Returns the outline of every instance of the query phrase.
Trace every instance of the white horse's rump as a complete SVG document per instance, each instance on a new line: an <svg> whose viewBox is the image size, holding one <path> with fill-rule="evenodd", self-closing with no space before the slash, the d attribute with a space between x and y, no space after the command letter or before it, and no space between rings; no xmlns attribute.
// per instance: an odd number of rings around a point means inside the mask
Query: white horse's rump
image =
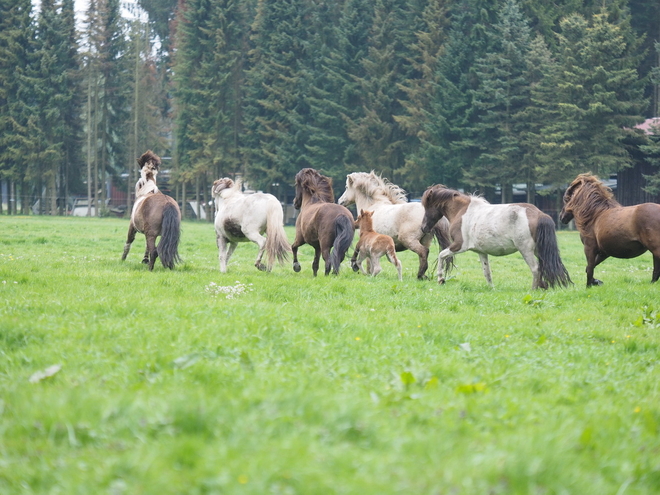
<svg viewBox="0 0 660 495"><path fill-rule="evenodd" d="M440 219L437 225L427 233L422 232L422 222L424 218L424 207L419 203L409 203L406 198L405 191L398 186L380 177L372 171L371 173L360 172L348 174L345 191L338 201L340 205L356 204L357 210L372 211L373 228L376 232L390 236L394 240L397 252L408 249L419 255L419 262L418 279L424 278L428 265L429 248L435 233L442 248L449 246L449 222L445 219ZM446 262L448 269L451 263L450 258Z"/></svg>
<svg viewBox="0 0 660 495"><path fill-rule="evenodd" d="M270 271L276 258L281 264L287 260L291 248L287 239L283 224L283 210L281 204L273 195L264 193L244 194L241 190L242 186L240 181L235 182L227 177L215 181L212 188L216 208L215 227L219 254L220 272L227 272L227 264L238 243L251 241L258 245L259 250L255 266L261 271ZM265 251L269 257L266 266L261 261ZM265 232L267 237L262 237Z"/></svg>

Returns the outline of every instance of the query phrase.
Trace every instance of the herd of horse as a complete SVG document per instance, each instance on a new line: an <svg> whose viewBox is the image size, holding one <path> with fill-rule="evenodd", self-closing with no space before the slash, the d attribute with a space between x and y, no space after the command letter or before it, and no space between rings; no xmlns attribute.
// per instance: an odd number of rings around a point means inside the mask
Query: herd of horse
<svg viewBox="0 0 660 495"><path fill-rule="evenodd" d="M226 177L215 181L212 188L216 212L214 225L221 273L226 272L229 259L239 242L254 242L259 249L255 265L259 270L270 271L276 261L282 264L292 255L294 271L299 273L298 248L305 244L312 246L315 252L312 264L313 276L317 275L321 257L325 261L324 274L337 273L353 241L356 227L360 229L360 236L351 263L353 270L376 276L380 271L380 257L385 256L397 268L399 281L402 277L401 263L396 256L396 251L411 250L419 257L418 279L426 278L430 245L434 237L440 245L436 280L443 285L456 255L469 250L478 253L487 283L493 286L488 256L502 256L520 252L532 274L532 289L567 287L572 281L561 259L553 219L530 203L491 204L480 196L467 194L441 185L433 185L426 190L420 202L408 202L404 190L373 172L348 173L344 194L335 202L332 179L311 168L305 168L296 173L294 206L299 212L296 221L294 242L289 245L284 228L282 204L272 195L263 192L244 194L241 182ZM580 174L569 186L564 194L560 220L564 224L574 220L582 241L587 262L587 287L603 283L594 276L594 268L608 257L634 258L650 250L653 256L652 283L660 279L660 205L653 203L624 207L615 200L611 190L592 174ZM140 171L127 239L121 260L125 260L137 232L145 234L147 246L143 260L152 271L157 257L164 266L171 269L180 261L178 253L181 216L177 202L157 189L156 181L161 159L149 149L138 160ZM357 221L346 207L354 203L359 214ZM361 265L366 259L368 268L365 272Z"/></svg>

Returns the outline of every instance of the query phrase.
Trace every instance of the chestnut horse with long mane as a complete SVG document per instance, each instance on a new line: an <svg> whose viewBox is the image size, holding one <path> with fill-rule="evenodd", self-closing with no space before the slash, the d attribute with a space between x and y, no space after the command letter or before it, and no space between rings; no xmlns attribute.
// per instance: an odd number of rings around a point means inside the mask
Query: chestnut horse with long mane
<svg viewBox="0 0 660 495"><path fill-rule="evenodd" d="M160 192L156 186L155 180L161 161L159 157L149 149L137 161L141 170L141 176L136 185L136 200L132 210L128 234L122 257L122 261L126 259L137 232L143 233L146 238L146 251L142 262L149 265L149 270L153 270L156 258L160 257L162 264L166 267L172 269L179 260L178 249L181 217L178 205L174 199ZM156 247L156 239L159 235L161 239Z"/></svg>
<svg viewBox="0 0 660 495"><path fill-rule="evenodd" d="M533 205L524 203L512 204L491 204L481 197L465 194L441 185L428 187L422 198L425 214L422 229L428 233L442 216L446 217L450 224L451 245L439 253L438 270L438 283L445 283L442 259L469 250L478 253L486 280L492 287L492 280L488 256L503 256L519 251L533 274L532 289L565 286L572 283L568 273L561 260L556 237L554 220Z"/></svg>
<svg viewBox="0 0 660 495"><path fill-rule="evenodd" d="M335 274L339 273L340 266L353 240L354 234L354 223L352 213L343 206L334 203L334 195L332 187L332 180L311 168L304 168L298 172L295 178L295 185L296 193L293 206L300 211L296 221L296 234L294 242L291 247L293 255L293 270L298 273L301 269L297 256L299 246L306 243L312 246L315 251L312 267L314 276L317 275L321 254L325 262L325 275L329 274L331 270Z"/></svg>
<svg viewBox="0 0 660 495"><path fill-rule="evenodd" d="M563 197L563 207L560 214L560 220L565 224L574 219L582 241L587 261L586 271L587 277L587 287L603 284L600 280L594 278L594 267L609 257L622 258L626 259L636 257L649 250L653 256L653 267L652 282L656 282L660 276L660 204L648 203L624 207L614 199L611 189L602 184L598 177L591 174L581 174L570 184Z"/></svg>

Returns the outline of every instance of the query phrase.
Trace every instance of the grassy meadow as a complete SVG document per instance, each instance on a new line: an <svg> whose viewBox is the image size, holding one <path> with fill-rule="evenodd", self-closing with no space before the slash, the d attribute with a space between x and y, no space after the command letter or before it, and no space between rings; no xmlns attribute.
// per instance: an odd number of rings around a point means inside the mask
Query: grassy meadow
<svg viewBox="0 0 660 495"><path fill-rule="evenodd" d="M353 273L346 260L339 276L311 277L312 248L300 248L301 273L294 273L289 263L266 274L255 269L256 245L240 244L225 275L219 272L212 224L184 222L180 252L184 262L171 272L158 263L151 274L141 262L145 238L139 234L125 263L120 261L128 220L1 216L0 221L0 494L573 494L651 494L660 492L660 285L650 285L652 261L650 254L631 260L608 260L595 270L605 285L586 290L582 246L576 232L558 232L562 257L576 285L567 289L531 292L531 274L519 254L490 260L495 288L487 287L476 253L462 253L447 285L415 280L418 261L412 252L401 253L405 280L398 282L395 268L383 259L383 271L376 279Z"/></svg>

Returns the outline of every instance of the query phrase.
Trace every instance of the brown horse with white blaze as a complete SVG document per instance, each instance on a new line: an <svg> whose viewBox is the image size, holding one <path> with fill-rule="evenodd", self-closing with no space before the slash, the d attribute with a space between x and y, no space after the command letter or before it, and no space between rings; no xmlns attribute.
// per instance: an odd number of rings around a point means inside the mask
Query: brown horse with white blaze
<svg viewBox="0 0 660 495"><path fill-rule="evenodd" d="M563 207L560 214L560 220L565 224L574 219L582 241L587 262L586 270L588 287L603 283L594 277L594 267L609 257L628 259L639 256L647 251L651 251L653 258L653 272L651 282L656 282L660 276L660 204L648 203L624 207L615 200L610 188L606 187L594 174L580 174L569 186L563 197Z"/></svg>
<svg viewBox="0 0 660 495"><path fill-rule="evenodd" d="M296 221L296 233L294 242L291 247L293 255L293 268L295 272L300 272L301 268L297 258L298 248L306 243L314 248L315 254L312 266L314 276L317 275L321 254L325 262L325 275L329 274L331 270L335 274L339 273L340 265L353 240L354 234L354 221L351 212L343 206L334 203L334 195L332 187L332 179L323 175L311 168L304 168L297 173L295 179L296 195L294 201L294 207L300 211Z"/></svg>
<svg viewBox="0 0 660 495"><path fill-rule="evenodd" d="M396 267L399 281L402 281L402 265L399 259L397 258L394 240L390 236L375 232L373 228L372 212L361 210L359 215L355 222L355 226L360 229L359 239L352 257L351 262L352 268L356 273L359 269L365 274L367 274L362 265L363 261L368 258L369 268L369 273L374 277L381 272L380 258L384 256Z"/></svg>
<svg viewBox="0 0 660 495"><path fill-rule="evenodd" d="M179 208L175 200L159 191L155 184L155 178L161 162L160 158L150 150L142 155L137 161L141 169L141 178L136 185L136 200L132 210L130 223L127 238L122 257L122 261L126 259L137 232L144 233L146 240L146 248L143 263L148 263L149 270L153 270L156 258L160 257L162 264L166 267L172 269L179 260L178 247L180 236L180 230L181 216ZM160 241L156 247L156 239L160 235Z"/></svg>

